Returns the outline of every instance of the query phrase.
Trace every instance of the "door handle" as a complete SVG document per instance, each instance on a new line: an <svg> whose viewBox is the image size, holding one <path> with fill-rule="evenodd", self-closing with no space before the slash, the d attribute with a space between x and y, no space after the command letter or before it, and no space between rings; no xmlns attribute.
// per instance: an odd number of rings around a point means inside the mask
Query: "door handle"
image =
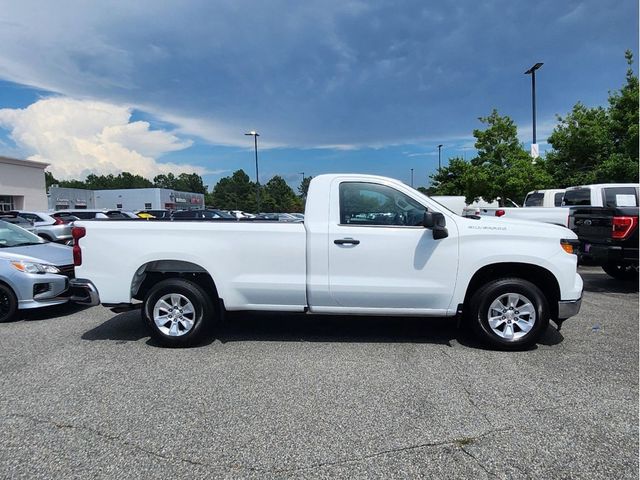
<svg viewBox="0 0 640 480"><path fill-rule="evenodd" d="M361 242L360 241L352 238L345 238L341 239L338 239L334 240L334 244L339 245L357 245Z"/></svg>

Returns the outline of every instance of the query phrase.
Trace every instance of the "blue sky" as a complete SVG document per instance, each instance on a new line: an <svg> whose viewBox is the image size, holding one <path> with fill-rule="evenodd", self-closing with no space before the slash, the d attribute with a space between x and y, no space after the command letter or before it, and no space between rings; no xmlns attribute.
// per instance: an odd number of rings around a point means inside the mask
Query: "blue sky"
<svg viewBox="0 0 640 480"><path fill-rule="evenodd" d="M228 1L142 1L132 2L3 2L0 18L0 154L47 161L56 175L62 178L127 170L150 176L165 171L196 170L211 184L241 167L254 177L253 140L242 133L254 129L259 131L261 182L278 173L295 186L304 175L347 171L387 175L409 182L412 167L416 185L424 185L438 165L437 145L443 143L443 165L449 157L474 155L472 130L481 126L477 119L495 109L514 118L527 149L531 138L530 78L522 73L535 62L545 62L537 77L538 138L542 148L555 123L555 114L566 114L578 100L588 105L605 105L608 91L622 86L626 69L624 50L638 45L638 4L634 1L482 1L436 2L412 1L364 2L343 0L246 2Z"/></svg>

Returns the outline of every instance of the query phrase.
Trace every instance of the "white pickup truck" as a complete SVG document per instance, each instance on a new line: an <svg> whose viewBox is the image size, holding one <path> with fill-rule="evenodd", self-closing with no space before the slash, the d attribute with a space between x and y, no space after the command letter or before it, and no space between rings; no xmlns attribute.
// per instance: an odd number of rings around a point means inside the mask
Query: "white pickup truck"
<svg viewBox="0 0 640 480"><path fill-rule="evenodd" d="M308 191L304 223L291 223L245 220L175 221L153 220L149 221L105 220L76 222L74 254L77 278L72 282L73 300L127 309L136 299L142 301L142 315L153 337L166 346L190 345L202 341L206 325L213 325L224 311L273 311L333 314L380 315L464 318L484 341L495 347L509 349L524 348L536 342L552 318L557 324L579 312L583 285L572 248L577 236L570 230L551 225L490 218L463 218L399 181L368 175L338 174L315 176Z"/></svg>
<svg viewBox="0 0 640 480"><path fill-rule="evenodd" d="M474 215L503 217L503 218L543 222L566 227L570 210L562 206L565 189L548 189L528 192L522 207L497 207L477 208Z"/></svg>

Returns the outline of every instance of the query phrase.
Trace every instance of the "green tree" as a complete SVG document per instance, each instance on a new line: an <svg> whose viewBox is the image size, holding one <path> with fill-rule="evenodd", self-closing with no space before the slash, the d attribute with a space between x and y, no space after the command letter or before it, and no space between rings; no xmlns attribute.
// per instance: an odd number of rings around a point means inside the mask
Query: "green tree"
<svg viewBox="0 0 640 480"><path fill-rule="evenodd" d="M204 185L203 180L201 176L195 173L188 174L186 173L181 173L177 178L177 184L178 190L183 191L203 194L207 192L207 186Z"/></svg>
<svg viewBox="0 0 640 480"><path fill-rule="evenodd" d="M299 195L302 199L306 201L307 196L310 183L313 178L314 177L310 176L308 177L304 177L300 184L298 188Z"/></svg>
<svg viewBox="0 0 640 480"><path fill-rule="evenodd" d="M609 119L607 111L603 107L590 108L578 102L566 117L558 117L558 124L550 136L548 140L553 149L546 156L548 169L558 187L594 183L597 179L597 169L613 152L613 143L610 133Z"/></svg>
<svg viewBox="0 0 640 480"><path fill-rule="evenodd" d="M468 185L473 179L469 172L474 168L462 158L458 157L449 160L448 165L442 168L437 172L430 176L432 183L431 187L427 190L429 195L467 195Z"/></svg>
<svg viewBox="0 0 640 480"><path fill-rule="evenodd" d="M517 137L517 128L514 122L507 116L502 116L494 109L488 117L480 117L479 120L488 126L484 130L476 129L472 132L476 140L475 147L478 152L478 156L470 161L470 166L463 176L463 181L466 185L466 199L469 204L477 198L481 197L488 201L498 200L503 206L508 198L520 202L528 191L547 187L551 184L551 178L545 169L545 162L540 159L534 163L528 153L524 150Z"/></svg>
<svg viewBox="0 0 640 480"><path fill-rule="evenodd" d="M282 177L276 175L267 182L263 189L263 194L261 198L261 206L263 211L278 212L298 212L302 211L302 201L285 181Z"/></svg>
<svg viewBox="0 0 640 480"><path fill-rule="evenodd" d="M56 179L51 172L45 171L45 181L46 189L48 190L51 185L57 184L61 183Z"/></svg>
<svg viewBox="0 0 640 480"><path fill-rule="evenodd" d="M238 170L229 177L222 178L215 186L211 194L207 196L206 200L207 204L218 208L230 210L240 210L248 212L255 212L257 208L256 205L256 184L250 181L249 176L242 170Z"/></svg>
<svg viewBox="0 0 640 480"><path fill-rule="evenodd" d="M172 172L167 174L161 174L154 177L153 182L154 186L158 188L162 188L171 189L177 190L177 179Z"/></svg>
<svg viewBox="0 0 640 480"><path fill-rule="evenodd" d="M566 117L558 117L559 122L548 140L553 149L547 155L547 167L557 186L566 186L602 182L638 182L638 78L633 71L633 54L628 50L625 54L628 66L625 85L621 89L609 94L609 108L597 107L589 108L579 102Z"/></svg>

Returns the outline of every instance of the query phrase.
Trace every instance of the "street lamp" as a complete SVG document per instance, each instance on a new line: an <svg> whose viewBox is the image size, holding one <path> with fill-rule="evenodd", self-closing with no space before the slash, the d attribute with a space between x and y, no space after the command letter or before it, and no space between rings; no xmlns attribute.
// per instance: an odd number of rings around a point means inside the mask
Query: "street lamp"
<svg viewBox="0 0 640 480"><path fill-rule="evenodd" d="M531 75L532 83L532 105L533 127L533 141L531 147L531 155L534 160L539 156L538 146L536 142L536 112L535 89L535 72L544 64L541 62L539 62L523 73Z"/></svg>
<svg viewBox="0 0 640 480"><path fill-rule="evenodd" d="M304 183L305 178L305 174L304 172L300 172L298 173L302 175L302 182Z"/></svg>
<svg viewBox="0 0 640 480"><path fill-rule="evenodd" d="M414 183L414 168L409 169L411 170L411 186L413 189Z"/></svg>
<svg viewBox="0 0 640 480"><path fill-rule="evenodd" d="M443 144L439 144L441 145L438 145L438 173L442 172L441 171L441 149L443 146Z"/></svg>
<svg viewBox="0 0 640 480"><path fill-rule="evenodd" d="M255 165L256 169L256 184L257 186L256 191L257 213L260 213L260 186L259 182L258 163L257 139L257 137L261 135L255 131L251 131L244 134L247 136L254 136Z"/></svg>

